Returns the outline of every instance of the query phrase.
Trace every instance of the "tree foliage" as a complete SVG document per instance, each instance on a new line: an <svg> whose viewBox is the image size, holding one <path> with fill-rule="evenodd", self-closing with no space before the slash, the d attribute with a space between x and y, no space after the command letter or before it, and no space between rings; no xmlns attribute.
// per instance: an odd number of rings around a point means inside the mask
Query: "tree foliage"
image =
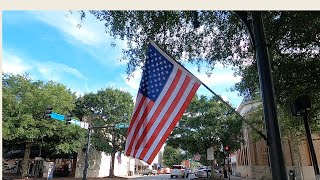
<svg viewBox="0 0 320 180"><path fill-rule="evenodd" d="M217 62L227 65L233 65L235 70L235 74L242 76L241 82L236 84L234 90L239 91L242 96L255 95L259 95L259 82L256 59L253 54L253 50L247 29L234 12L226 11L198 11L198 19L201 25L198 29L193 28L194 14L190 11L89 11L99 20L105 22L106 32L115 38L126 40L128 48L123 50L123 56L121 60L128 60L127 71L129 76L139 67L143 65L145 58L146 50L149 39L153 40L178 61L195 63L199 66L205 63L209 75ZM281 120L285 123L291 123L290 111L288 109L288 105L299 95L304 93L310 96L312 101L312 109L310 113L311 122L319 122L320 116L320 84L319 80L320 74L320 52L320 36L319 32L320 26L320 17L319 12L311 11L270 11L262 13L263 17L265 32L269 49L276 99L281 113L286 113ZM282 129L287 131L286 126L284 125ZM83 17L85 17L85 12L81 11Z"/></svg>
<svg viewBox="0 0 320 180"><path fill-rule="evenodd" d="M114 165L113 167L116 152L123 152L125 145L125 140L127 129L118 129L111 127L118 123L129 123L132 111L133 111L133 103L132 96L127 92L122 91L117 89L109 88L105 88L107 89L100 90L96 93L90 93L86 94L82 97L78 98L77 103L76 113L80 116L85 117L91 121L93 127L96 126L108 126L111 128L94 129L92 136L92 143L95 149L105 152L107 154L111 155L112 159L110 170L110 177L114 176Z"/></svg>
<svg viewBox="0 0 320 180"><path fill-rule="evenodd" d="M242 141L242 135L241 131L242 125L242 120L238 118L235 114L232 114L230 110L222 103L213 97L209 99L205 96L195 96L183 116L178 125L174 130L167 141L168 145L170 145L176 148L177 147L193 155L198 153L202 156L200 160L202 164L208 164L206 156L208 148L213 147L216 152L220 154L221 146L229 146L231 152L239 148Z"/></svg>
<svg viewBox="0 0 320 180"><path fill-rule="evenodd" d="M193 12L189 11L89 11L99 20L105 22L106 32L115 38L119 38L127 41L128 48L123 51L123 59L129 60L127 72L128 70L129 75L138 67L142 66L145 59L145 53L149 38L155 41L178 61L185 60L196 63L207 62L210 71L217 61L226 64L236 65L239 69L240 75L251 63L253 68L256 67L255 61L249 39L248 31L234 12L226 11L198 11L198 18L201 24L200 28L196 29L193 27L194 17ZM287 83L303 81L301 79L308 80L308 82L313 82L317 81L319 63L315 60L319 59L319 44L320 38L318 30L320 27L320 17L318 12L296 11L271 11L267 12L263 12L264 25L271 56L274 63L272 63L275 74L280 73L279 80ZM296 69L297 73L290 77L291 73L288 69ZM306 74L300 73L305 69L314 69ZM255 87L250 85L244 87L241 92L245 92L248 87ZM286 98L290 93L284 92L282 98ZM318 89L317 86L308 86L309 88ZM281 86L287 87L285 83L280 83ZM85 17L85 12L82 10L82 17ZM253 78L254 82L258 82L258 78ZM257 77L255 72L253 77ZM300 83L294 83L295 86ZM299 84L303 87L304 84ZM295 81L288 80L288 78Z"/></svg>
<svg viewBox="0 0 320 180"><path fill-rule="evenodd" d="M304 129L303 121L302 117L293 117L289 109L285 109L280 107L279 106L277 110L278 114L279 122L279 127L281 131L281 135L282 139L285 139L290 140L294 139L297 144L298 142L298 144L304 140L306 140L305 127ZM266 134L266 131L263 117L263 113L262 104L261 104L250 112L250 113L246 115L247 119L253 126L258 127L259 130L265 134ZM320 128L320 124L318 123L313 123L315 122L311 123L310 124L311 129L315 130L319 130ZM252 133L253 140L258 141L256 140L261 140L261 136L256 133L257 132L252 131L253 135ZM319 135L319 131L314 131L311 133L318 133Z"/></svg>
<svg viewBox="0 0 320 180"><path fill-rule="evenodd" d="M285 131L289 132L294 129L297 130L302 129L298 120L291 115L289 104L301 94L306 94L310 96L312 101L312 108L310 114L311 122L320 121L320 83L319 79L320 75L320 64L319 60L320 56L319 52L320 46L320 35L318 30L320 27L320 17L318 12L285 12L279 12L265 13L265 25L267 40L270 45L269 51L272 62L272 72L276 98L278 105L279 118L284 125L282 129L282 134L287 134ZM244 95L248 93L252 95L259 92L259 83L256 63L255 61L250 66L240 69L239 74L243 77L241 82L236 84L235 89ZM320 130L315 124L314 126L314 130Z"/></svg>
<svg viewBox="0 0 320 180"><path fill-rule="evenodd" d="M246 30L239 19L234 13L225 11L199 11L198 17L202 26L198 29L193 28L194 15L192 11L90 11L97 19L104 22L106 27L106 32L115 38L119 38L127 41L127 48L123 50L123 57L119 60L128 60L127 72L130 76L137 68L142 66L146 58L146 51L149 40L153 40L171 55L175 59L179 61L188 61L199 65L203 62L207 64L207 73L210 73L216 63L219 62L226 65L237 65L241 64L249 58L252 58L251 48L249 46L249 39ZM85 12L81 11L81 18L85 17Z"/></svg>
<svg viewBox="0 0 320 180"><path fill-rule="evenodd" d="M174 148L172 146L168 145L167 144L164 148L163 157L164 165L168 167L172 167L173 165L177 165L181 164L182 161L186 158L183 153L180 149Z"/></svg>
<svg viewBox="0 0 320 180"><path fill-rule="evenodd" d="M26 75L19 75L3 74L2 80L3 94L3 108L2 112L3 116L3 142L5 147L9 147L18 144L25 144L29 148L36 146L39 146L52 154L60 154L76 152L82 145L85 132L78 127L73 125L66 126L64 123L52 119L48 120L44 119L44 113L47 106L52 106L55 113L65 114L74 108L75 95L68 90L64 85L50 81L46 83L42 81L34 81ZM29 157L28 150L25 151L25 162Z"/></svg>

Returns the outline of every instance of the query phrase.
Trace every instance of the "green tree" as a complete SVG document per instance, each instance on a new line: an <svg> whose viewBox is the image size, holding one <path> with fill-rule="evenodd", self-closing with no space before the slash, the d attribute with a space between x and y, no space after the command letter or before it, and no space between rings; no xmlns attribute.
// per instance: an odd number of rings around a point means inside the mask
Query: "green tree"
<svg viewBox="0 0 320 180"><path fill-rule="evenodd" d="M149 39L152 39L168 52L177 60L185 60L196 63L206 62L210 71L217 62L234 65L242 67L255 62L250 44L250 40L248 32L246 28L236 14L230 11L198 11L198 17L201 27L197 29L193 28L194 16L193 11L89 11L99 20L105 22L106 32L112 36L127 41L128 48L123 51L123 59L129 60L127 72L130 74L138 67L142 66L145 59L145 53ZM280 60L284 54L299 63L303 59L317 59L319 46L319 35L318 30L320 26L319 16L319 12L279 11L262 12L266 31L267 39L270 45L270 52L272 56L277 55ZM86 12L81 11L81 18L86 17Z"/></svg>
<svg viewBox="0 0 320 180"><path fill-rule="evenodd" d="M202 25L197 29L193 28L194 14L190 11L89 11L99 20L105 22L106 32L115 38L126 40L128 49L124 49L122 59L128 60L127 72L129 76L138 68L143 65L145 58L147 45L149 39L153 40L178 61L196 63L200 68L200 65L205 65L209 75L217 62L227 65L233 65L235 70L235 74L242 76L241 82L236 84L234 90L239 91L242 96L259 96L259 81L256 61L250 41L248 30L234 12L226 11L198 11L198 19ZM283 115L280 119L284 124L281 130L283 134L285 130L289 133L292 128L302 128L291 126L293 119L290 113L288 106L298 95L304 93L310 96L312 101L312 109L310 113L310 118L312 123L319 122L320 116L320 63L319 59L320 39L319 31L320 27L320 19L319 12L311 11L267 11L269 12L262 12L267 41L269 48L276 99L279 110ZM312 125L313 131L319 131L319 124L317 125ZM85 12L81 10L82 18L85 17Z"/></svg>
<svg viewBox="0 0 320 180"><path fill-rule="evenodd" d="M283 130L287 131L292 128L286 129L292 124L296 124L287 119L297 120L291 116L289 105L291 102L301 94L304 93L310 96L312 101L312 108L310 113L310 117L313 123L314 122L320 119L320 83L319 79L320 73L320 64L319 60L320 56L319 51L319 43L320 39L319 32L316 30L320 28L320 17L318 12L286 12L279 12L265 13L265 25L267 40L270 45L269 49L272 62L272 72L276 98L279 111L282 115L279 121L287 122ZM257 68L256 61L252 61L252 64L240 68L237 73L242 76L242 80L235 85L235 89L239 91L243 96L249 95L253 96L258 95L259 89L258 73Z"/></svg>
<svg viewBox="0 0 320 180"><path fill-rule="evenodd" d="M189 62L199 64L206 63L207 71L210 74L216 63L219 62L226 65L238 65L253 57L249 43L249 39L247 31L237 16L233 12L221 11L199 11L198 18L202 26L196 30L193 26L194 18L193 11L90 11L97 19L105 23L106 32L115 38L126 40L128 49L123 49L123 57L119 60L128 60L127 72L130 76L137 68L142 66L146 58L146 50L150 39L155 41L175 59L179 61L185 60ZM81 11L81 18L85 18L87 12ZM113 41L112 45L115 45Z"/></svg>
<svg viewBox="0 0 320 180"><path fill-rule="evenodd" d="M186 158L183 153L182 150L175 148L169 145L166 145L164 148L163 157L164 165L168 167L172 167L173 165L177 165L181 164L182 161Z"/></svg>
<svg viewBox="0 0 320 180"><path fill-rule="evenodd" d="M105 88L107 89L100 90L96 93L92 93L86 94L78 99L76 111L78 112L79 116L86 117L91 119L92 126L111 126L118 123L129 123L133 109L133 100L131 95L127 92L121 90L110 88ZM92 141L94 148L107 154L111 155L111 163L109 177L114 177L114 171L115 153L124 151L125 144L125 140L127 129L106 128L102 129L95 129L92 135Z"/></svg>
<svg viewBox="0 0 320 180"><path fill-rule="evenodd" d="M193 155L199 153L201 156L200 162L205 165L209 165L206 157L208 148L213 147L216 153L220 153L221 146L229 146L231 152L239 148L242 141L242 135L241 131L242 125L242 120L238 118L235 114L232 114L230 109L229 109L222 103L218 99L213 97L209 99L205 96L195 96L184 114L178 125L174 130L167 141L168 145L179 148Z"/></svg>
<svg viewBox="0 0 320 180"><path fill-rule="evenodd" d="M242 81L235 87L243 95L249 92L253 95L259 88L256 61L253 55L253 50L250 44L250 40L248 32L246 28L234 12L226 11L198 11L198 18L201 24L200 28L196 29L193 27L194 15L192 11L89 11L99 20L105 22L106 32L115 38L126 39L128 49L124 49L122 59L129 60L127 70L129 76L138 67L142 66L145 59L148 40L151 39L157 43L178 61L186 60L199 65L203 62L207 63L208 74L217 62L227 65L235 65L236 74L243 76ZM306 92L311 95L313 102L315 102L315 109L319 109L319 89L320 84L318 79L319 75L320 62L318 60L320 56L319 50L320 46L319 44L320 38L318 30L320 27L320 17L318 12L298 11L269 11L263 13L263 18L272 64L276 95L278 102L286 105L300 94ZM85 18L85 12L81 10L81 17ZM312 113L313 115L319 117L318 113Z"/></svg>
<svg viewBox="0 0 320 180"><path fill-rule="evenodd" d="M63 122L59 122L54 120L48 120L44 119L44 113L47 106L53 107L54 111L58 113L65 114L74 108L75 95L68 90L64 85L50 81L46 83L42 81L33 81L26 75L19 75L3 74L2 80L3 102L3 108L2 112L3 116L3 143L5 147L18 144L23 144L26 148L23 163L22 176L27 175L28 162L30 155L30 151L32 147L39 147L41 156L41 150L44 150L53 154L62 154L76 152L82 145L85 132L78 127L73 125L66 126Z"/></svg>

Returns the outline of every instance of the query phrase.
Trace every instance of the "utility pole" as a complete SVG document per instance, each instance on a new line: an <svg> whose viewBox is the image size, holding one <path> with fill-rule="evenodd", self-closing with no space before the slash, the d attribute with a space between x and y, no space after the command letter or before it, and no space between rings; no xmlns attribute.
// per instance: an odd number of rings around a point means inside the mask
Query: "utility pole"
<svg viewBox="0 0 320 180"><path fill-rule="evenodd" d="M87 170L89 165L88 160L89 162L89 155L91 136L91 131L94 129L112 128L119 128L119 129L123 128L127 128L130 126L127 124L123 123L119 123L114 125L98 126L90 126L88 127L87 136L86 152L85 159L85 163L83 172L83 176L82 180L87 180ZM114 133L113 135L115 135Z"/></svg>
<svg viewBox="0 0 320 180"><path fill-rule="evenodd" d="M317 159L312 139L311 132L308 121L308 113L311 109L311 101L309 96L305 95L300 95L299 97L295 99L295 101L291 103L291 107L292 115L295 116L302 116L306 133L309 150L313 166L315 174L316 179L319 180L320 180L320 174Z"/></svg>
<svg viewBox="0 0 320 180"><path fill-rule="evenodd" d="M260 88L262 99L264 119L265 121L267 133L267 143L269 147L270 159L273 180L283 180L287 179L287 175L286 168L283 155L281 139L277 116L275 95L274 94L274 89L268 50L262 18L262 12L257 11L251 12L251 17L248 12L243 11L239 11L234 13L236 13L246 26L250 34L252 45L255 50L257 62L259 77Z"/></svg>
<svg viewBox="0 0 320 180"><path fill-rule="evenodd" d="M262 99L264 115L264 118L266 126L269 148L272 171L272 176L273 180L283 180L287 179L286 167L284 161L282 146L279 127L278 123L276 107L276 102L274 92L273 81L271 71L271 67L270 63L269 56L265 34L263 25L262 16L261 12L256 11L252 13L252 18L254 38L254 44L256 51L257 62L259 75L260 88Z"/></svg>
<svg viewBox="0 0 320 180"><path fill-rule="evenodd" d="M307 116L307 112L303 112L302 114L305 128L308 144L309 149L311 157L314 170L315 174L315 175L318 179L317 180L320 178L320 176L318 164L316 155L312 139Z"/></svg>
<svg viewBox="0 0 320 180"><path fill-rule="evenodd" d="M82 180L87 180L87 170L89 165L88 160L89 162L89 154L91 137L91 133L92 129L100 129L104 128L115 127L114 125L108 125L104 126L89 126L87 132L87 141L86 148L85 163L83 172L83 176Z"/></svg>
<svg viewBox="0 0 320 180"><path fill-rule="evenodd" d="M89 165L88 160L89 160L90 144L91 132L91 128L90 125L87 131L87 141L86 148L85 161L83 173L83 177L82 180L87 180L87 170Z"/></svg>

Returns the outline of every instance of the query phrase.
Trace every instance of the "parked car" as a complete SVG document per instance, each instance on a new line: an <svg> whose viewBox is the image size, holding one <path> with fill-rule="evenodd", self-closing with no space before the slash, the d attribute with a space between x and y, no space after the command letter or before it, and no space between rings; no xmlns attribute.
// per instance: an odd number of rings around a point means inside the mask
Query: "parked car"
<svg viewBox="0 0 320 180"><path fill-rule="evenodd" d="M158 170L152 170L152 172L150 172L154 175L157 175L158 174Z"/></svg>
<svg viewBox="0 0 320 180"><path fill-rule="evenodd" d="M187 169L189 174L192 174L192 172L191 168L189 168Z"/></svg>
<svg viewBox="0 0 320 180"><path fill-rule="evenodd" d="M206 167L204 165L203 167L199 167L194 170L195 177L196 175L197 177L197 172L200 171L204 169L206 169Z"/></svg>
<svg viewBox="0 0 320 180"><path fill-rule="evenodd" d="M149 175L153 174L154 175L158 174L158 171L156 170L146 169L142 171L142 175Z"/></svg>
<svg viewBox="0 0 320 180"><path fill-rule="evenodd" d="M166 167L165 168L161 168L160 172L162 173L160 174L170 174L170 168Z"/></svg>
<svg viewBox="0 0 320 180"><path fill-rule="evenodd" d="M142 171L142 175L150 175L152 171L150 170L152 169L145 169Z"/></svg>
<svg viewBox="0 0 320 180"><path fill-rule="evenodd" d="M201 169L199 170L198 171L196 175L197 177L206 178L208 173L209 178L210 177L212 177L212 174L211 169ZM214 178L217 179L222 179L223 177L223 175L217 170L215 170Z"/></svg>
<svg viewBox="0 0 320 180"><path fill-rule="evenodd" d="M188 178L189 173L187 169L187 168L182 165L173 165L170 172L170 176L171 178L176 177Z"/></svg>

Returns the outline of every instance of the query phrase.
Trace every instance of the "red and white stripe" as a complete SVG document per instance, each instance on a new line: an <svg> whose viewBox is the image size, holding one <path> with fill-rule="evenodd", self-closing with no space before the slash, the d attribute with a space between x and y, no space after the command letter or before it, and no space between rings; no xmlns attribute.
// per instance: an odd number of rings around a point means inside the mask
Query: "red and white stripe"
<svg viewBox="0 0 320 180"><path fill-rule="evenodd" d="M129 128L127 138L125 150L126 155L140 159L150 164L153 160L166 140L181 117L201 83L198 79L182 68L174 62L175 65L164 88L155 102L152 101L139 93L137 97L135 110L132 117Z"/></svg>

